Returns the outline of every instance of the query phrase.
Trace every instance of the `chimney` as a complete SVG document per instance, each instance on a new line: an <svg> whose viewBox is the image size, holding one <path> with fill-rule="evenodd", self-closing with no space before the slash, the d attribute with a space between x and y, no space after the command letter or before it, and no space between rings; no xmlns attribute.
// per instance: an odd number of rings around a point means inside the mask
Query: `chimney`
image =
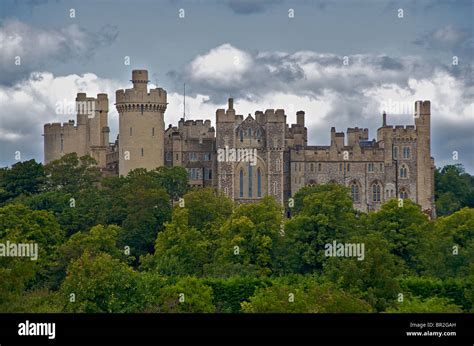
<svg viewBox="0 0 474 346"><path fill-rule="evenodd" d="M233 110L233 98L229 98L228 101L228 108L229 110Z"/></svg>
<svg viewBox="0 0 474 346"><path fill-rule="evenodd" d="M382 124L383 127L387 126L386 119L386 113L387 112L383 111L383 126Z"/></svg>

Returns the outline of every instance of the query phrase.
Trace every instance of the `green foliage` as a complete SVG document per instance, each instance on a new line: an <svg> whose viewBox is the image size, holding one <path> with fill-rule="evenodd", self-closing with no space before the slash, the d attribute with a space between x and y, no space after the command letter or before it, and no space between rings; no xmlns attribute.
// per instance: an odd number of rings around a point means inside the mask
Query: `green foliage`
<svg viewBox="0 0 474 346"><path fill-rule="evenodd" d="M423 299L427 299L431 297L435 297L444 298L451 301L455 304L462 307L465 311L469 311L473 303L466 299L465 292L470 289L472 283L465 279L458 278L456 279L449 279L443 280L435 278L425 277L407 277L401 281L401 287L403 292L408 292L412 295L417 296Z"/></svg>
<svg viewBox="0 0 474 346"><path fill-rule="evenodd" d="M203 232L189 226L188 222L189 216L189 209L180 208L176 208L173 214L173 218L171 222L167 224L164 231L158 234L155 245L155 254L152 256L142 257L142 269L153 269L164 275L176 275L180 276L187 275L201 275L204 264L209 263L212 255L211 248L212 243L204 237Z"/></svg>
<svg viewBox="0 0 474 346"><path fill-rule="evenodd" d="M29 161L19 162L15 164L10 168L4 168L0 169L0 205L7 200L14 198L23 194L28 195L34 194L39 192L44 181L45 177L44 167L41 163L37 163L34 159Z"/></svg>
<svg viewBox="0 0 474 346"><path fill-rule="evenodd" d="M236 276L225 279L217 278L205 278L204 283L212 288L213 292L213 303L216 307L216 312L231 313L237 313L241 312L241 303L250 298L258 287L265 287L270 284L270 280L265 278L257 278Z"/></svg>
<svg viewBox="0 0 474 346"><path fill-rule="evenodd" d="M464 207L474 208L474 177L465 172L463 167L459 164L454 165L449 165L436 169L435 174L435 189L436 211L438 216L443 216L448 215Z"/></svg>
<svg viewBox="0 0 474 346"><path fill-rule="evenodd" d="M284 235L278 249L277 258L279 271L283 273L309 273L321 270L325 260L324 251L325 244L346 239L350 234L358 231L360 223L352 206L352 202L345 187L333 184L306 187L300 190L295 196L295 204L296 216L286 222Z"/></svg>
<svg viewBox="0 0 474 346"><path fill-rule="evenodd" d="M252 204L245 204L238 207L230 219L220 229L221 240L215 254L214 263L205 267L205 272L209 275L219 277L227 277L237 275L269 275L272 271L273 245L280 236L279 234L282 215L282 211L280 207L272 197L265 197L260 202Z"/></svg>
<svg viewBox="0 0 474 346"><path fill-rule="evenodd" d="M58 189L63 190L66 192L75 193L81 190L92 186L99 182L100 178L100 169L96 166L97 162L93 158L88 155L80 157L75 153L69 153L56 160L49 163L44 167L47 176L46 183L46 188L49 190L54 190Z"/></svg>
<svg viewBox="0 0 474 346"><path fill-rule="evenodd" d="M152 173L156 179L160 187L165 189L172 200L176 200L184 195L188 190L188 174L185 168L181 167L160 167L155 170Z"/></svg>
<svg viewBox="0 0 474 346"><path fill-rule="evenodd" d="M211 288L203 283L200 279L193 277L186 277L180 278L173 282L151 273L144 273L140 286L142 292L145 292L145 299L143 300L145 308L141 311L149 312L178 313L210 313L215 312L215 308L212 302L212 298L213 292Z"/></svg>
<svg viewBox="0 0 474 346"><path fill-rule="evenodd" d="M402 303L398 303L396 307L387 308L387 312L398 313L457 313L462 312L460 307L452 303L449 299L436 297L431 297L425 300L422 300L417 297L413 297L410 299L405 299Z"/></svg>
<svg viewBox="0 0 474 346"><path fill-rule="evenodd" d="M361 262L356 258L334 257L328 259L325 264L324 271L324 276L328 281L337 283L341 288L357 294L364 298L372 306L378 311L383 311L388 306L392 306L400 290L400 286L397 280L403 272L403 262L399 260L396 256L390 253L390 245L379 235L374 233L366 236L359 236L351 239L350 243L359 243L364 244L365 252L365 257Z"/></svg>
<svg viewBox="0 0 474 346"><path fill-rule="evenodd" d="M422 246L426 238L426 227L428 223L428 219L426 215L421 212L421 208L410 200L407 199L403 201L403 205L399 206L398 201L393 199L382 205L380 212L369 213L368 222L368 230L379 232L388 242L392 253L402 258L409 267L415 270L417 266L417 259L415 256L419 247Z"/></svg>
<svg viewBox="0 0 474 346"><path fill-rule="evenodd" d="M102 253L94 256L86 251L80 258L70 264L67 269L67 275L61 287L60 291L64 304L64 312L83 312L87 313L108 312L131 312L135 311L139 305L139 296L136 294L137 288L138 273L134 272L128 265L114 258L108 254ZM71 302L71 294L75 295L75 301Z"/></svg>
<svg viewBox="0 0 474 346"><path fill-rule="evenodd" d="M242 311L252 313L325 313L348 312L371 312L372 310L369 304L360 299L356 296L340 290L329 284L320 284L310 278L297 283L288 283L283 280L274 281L272 286L258 289L248 302L242 302Z"/></svg>
<svg viewBox="0 0 474 346"><path fill-rule="evenodd" d="M441 217L432 222L426 236L424 246L419 249L421 265L425 274L441 278L458 277L462 277L468 274L470 263L474 263L474 209L463 208L451 215L445 217Z"/></svg>

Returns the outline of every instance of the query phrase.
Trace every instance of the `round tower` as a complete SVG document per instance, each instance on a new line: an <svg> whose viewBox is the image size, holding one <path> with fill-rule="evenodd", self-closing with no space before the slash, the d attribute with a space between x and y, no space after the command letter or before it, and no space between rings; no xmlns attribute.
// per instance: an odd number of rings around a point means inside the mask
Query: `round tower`
<svg viewBox="0 0 474 346"><path fill-rule="evenodd" d="M138 168L144 168L151 170L164 165L164 115L167 105L167 94L165 90L161 88L152 89L148 92L148 70L132 70L132 78L133 88L124 90L116 90L116 107L119 114L119 175L127 175L129 171Z"/></svg>

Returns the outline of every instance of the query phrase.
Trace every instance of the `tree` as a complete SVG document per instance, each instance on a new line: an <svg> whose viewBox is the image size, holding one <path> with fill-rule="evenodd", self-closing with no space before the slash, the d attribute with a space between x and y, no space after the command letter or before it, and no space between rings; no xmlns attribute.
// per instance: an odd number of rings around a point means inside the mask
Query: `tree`
<svg viewBox="0 0 474 346"><path fill-rule="evenodd" d="M155 245L155 252L153 256L149 255L142 258L142 269L151 269L163 275L175 275L179 276L188 275L202 275L203 267L205 264L210 262L213 254L211 240L207 239L202 231L188 225L189 213L189 209L181 208L176 208L174 211L172 221L166 224L164 231L158 234Z"/></svg>
<svg viewBox="0 0 474 346"><path fill-rule="evenodd" d="M16 197L22 194L29 195L37 193L40 191L45 178L44 166L33 159L32 160L16 163L10 168L4 168L0 170L0 203Z"/></svg>
<svg viewBox="0 0 474 346"><path fill-rule="evenodd" d="M396 307L387 308L387 312L396 313L459 313L463 310L458 306L452 303L449 299L436 297L432 297L425 300L422 300L415 296L410 299L406 299L402 302L398 303Z"/></svg>
<svg viewBox="0 0 474 346"><path fill-rule="evenodd" d="M349 196L347 188L334 184L303 187L301 194L297 193L295 197L295 203L296 215L285 223L284 235L279 242L277 253L277 259L279 270L283 273L309 273L321 270L325 259L324 253L325 245L334 241L342 242L351 235L359 233L362 225L352 206L352 202Z"/></svg>
<svg viewBox="0 0 474 346"><path fill-rule="evenodd" d="M355 243L364 244L364 248L365 252L364 259L359 261L357 258L337 257L332 257L327 260L324 267L324 276L326 280L337 283L343 289L355 293L360 296L378 311L383 311L387 307L393 305L401 289L397 279L404 273L403 263L394 255L390 253L390 247L387 241L382 238L380 234L370 234L366 236L357 236L350 240L351 243Z"/></svg>
<svg viewBox="0 0 474 346"><path fill-rule="evenodd" d="M185 168L181 167L166 167L162 166L151 172L153 173L159 184L159 186L165 189L172 200L176 200L184 195L188 190L188 174Z"/></svg>
<svg viewBox="0 0 474 346"><path fill-rule="evenodd" d="M393 199L383 204L379 212L370 213L368 219L368 230L378 232L388 241L392 253L402 258L408 265L411 269L415 270L419 267L416 255L419 247L424 245L427 229L429 222L428 218L421 210L420 206L407 199L403 200L403 204L400 206L397 200Z"/></svg>
<svg viewBox="0 0 474 346"><path fill-rule="evenodd" d="M81 190L95 185L99 182L101 173L96 161L91 157L87 155L80 157L75 153L69 153L56 160L49 163L45 166L45 171L47 176L46 181L46 187L50 190L60 189L74 194Z"/></svg>
<svg viewBox="0 0 474 346"><path fill-rule="evenodd" d="M7 306L0 303L0 311L9 311L8 304L19 298L25 290L41 286L48 286L52 284L52 276L57 259L57 247L65 238L53 215L45 211L33 211L22 205L8 205L0 208L0 244L6 247L10 244L32 244L34 250L29 252L30 258L18 257L2 257L0 261L0 302L4 302Z"/></svg>
<svg viewBox="0 0 474 346"><path fill-rule="evenodd" d="M438 218L430 224L429 231L422 246L417 251L424 274L441 278L456 277L463 277L469 273L469 264L474 262L474 209L470 208L464 208L448 216Z"/></svg>
<svg viewBox="0 0 474 346"><path fill-rule="evenodd" d="M464 168L460 163L455 165L447 165L442 168L435 169L435 189L436 211L438 216L448 215L464 207L474 208L474 177L465 172Z"/></svg>
<svg viewBox="0 0 474 346"><path fill-rule="evenodd" d="M67 275L61 286L60 293L64 303L64 312L75 312L96 313L100 312L115 313L134 312L140 304L140 297L137 293L137 287L138 273L134 272L128 265L114 258L108 254L103 253L93 256L86 250L82 256L68 266Z"/></svg>
<svg viewBox="0 0 474 346"><path fill-rule="evenodd" d="M288 283L284 280L275 280L272 286L257 289L254 295L250 298L248 302L242 302L242 311L250 313L321 313L350 312L371 312L372 309L368 303L353 295L336 288L329 284L320 284L310 278L297 283Z"/></svg>
<svg viewBox="0 0 474 346"><path fill-rule="evenodd" d="M206 285L200 280L194 277L187 277L181 278L172 283L149 273L143 273L141 277L142 283L141 282L143 301L143 311L148 312L161 312L178 313L182 312L203 313L210 313L215 312L215 308L212 302L212 288Z"/></svg>
<svg viewBox="0 0 474 346"><path fill-rule="evenodd" d="M236 275L268 275L272 272L273 246L279 236L282 214L281 208L272 197L265 197L259 202L254 204L240 205L230 219L221 227L220 232L221 240L216 251L214 262L205 268L205 273L219 277L224 276L224 277Z"/></svg>

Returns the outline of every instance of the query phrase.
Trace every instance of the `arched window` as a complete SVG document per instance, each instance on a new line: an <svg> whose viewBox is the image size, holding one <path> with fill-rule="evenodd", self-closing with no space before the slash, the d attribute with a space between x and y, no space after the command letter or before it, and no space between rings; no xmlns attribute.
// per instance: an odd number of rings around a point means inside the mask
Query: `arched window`
<svg viewBox="0 0 474 346"><path fill-rule="evenodd" d="M262 196L261 193L261 171L259 167L257 170L257 197L261 197Z"/></svg>
<svg viewBox="0 0 474 346"><path fill-rule="evenodd" d="M351 194L352 200L354 203L358 203L360 201L359 186L358 187L357 183L353 182L351 185Z"/></svg>
<svg viewBox="0 0 474 346"><path fill-rule="evenodd" d="M410 158L410 148L408 147L404 147L403 150L403 158L407 159Z"/></svg>
<svg viewBox="0 0 474 346"><path fill-rule="evenodd" d="M372 201L375 202L380 202L381 200L381 188L379 184L377 183L376 183L372 185Z"/></svg>
<svg viewBox="0 0 474 346"><path fill-rule="evenodd" d="M240 187L240 194L239 194L242 199L243 196L243 186L244 184L243 177L244 179L243 174L244 176L243 171L241 168L240 173L240 178L239 176L240 180L239 179Z"/></svg>
<svg viewBox="0 0 474 346"><path fill-rule="evenodd" d="M261 137L261 130L259 129L257 129L256 133L256 137L259 138Z"/></svg>
<svg viewBox="0 0 474 346"><path fill-rule="evenodd" d="M248 172L249 182L248 189L249 189L248 193L248 197L251 198L253 197L253 167L249 164Z"/></svg>
<svg viewBox="0 0 474 346"><path fill-rule="evenodd" d="M243 130L240 130L240 139L241 143L243 140L244 134Z"/></svg>
<svg viewBox="0 0 474 346"><path fill-rule="evenodd" d="M400 170L400 178L407 178L408 176L408 169L406 165L404 164L400 167L399 172Z"/></svg>
<svg viewBox="0 0 474 346"><path fill-rule="evenodd" d="M396 159L398 158L398 147L393 147L393 158Z"/></svg>
<svg viewBox="0 0 474 346"><path fill-rule="evenodd" d="M408 197L408 193L406 189L404 188L403 187L400 191L400 198L403 199L407 199Z"/></svg>

